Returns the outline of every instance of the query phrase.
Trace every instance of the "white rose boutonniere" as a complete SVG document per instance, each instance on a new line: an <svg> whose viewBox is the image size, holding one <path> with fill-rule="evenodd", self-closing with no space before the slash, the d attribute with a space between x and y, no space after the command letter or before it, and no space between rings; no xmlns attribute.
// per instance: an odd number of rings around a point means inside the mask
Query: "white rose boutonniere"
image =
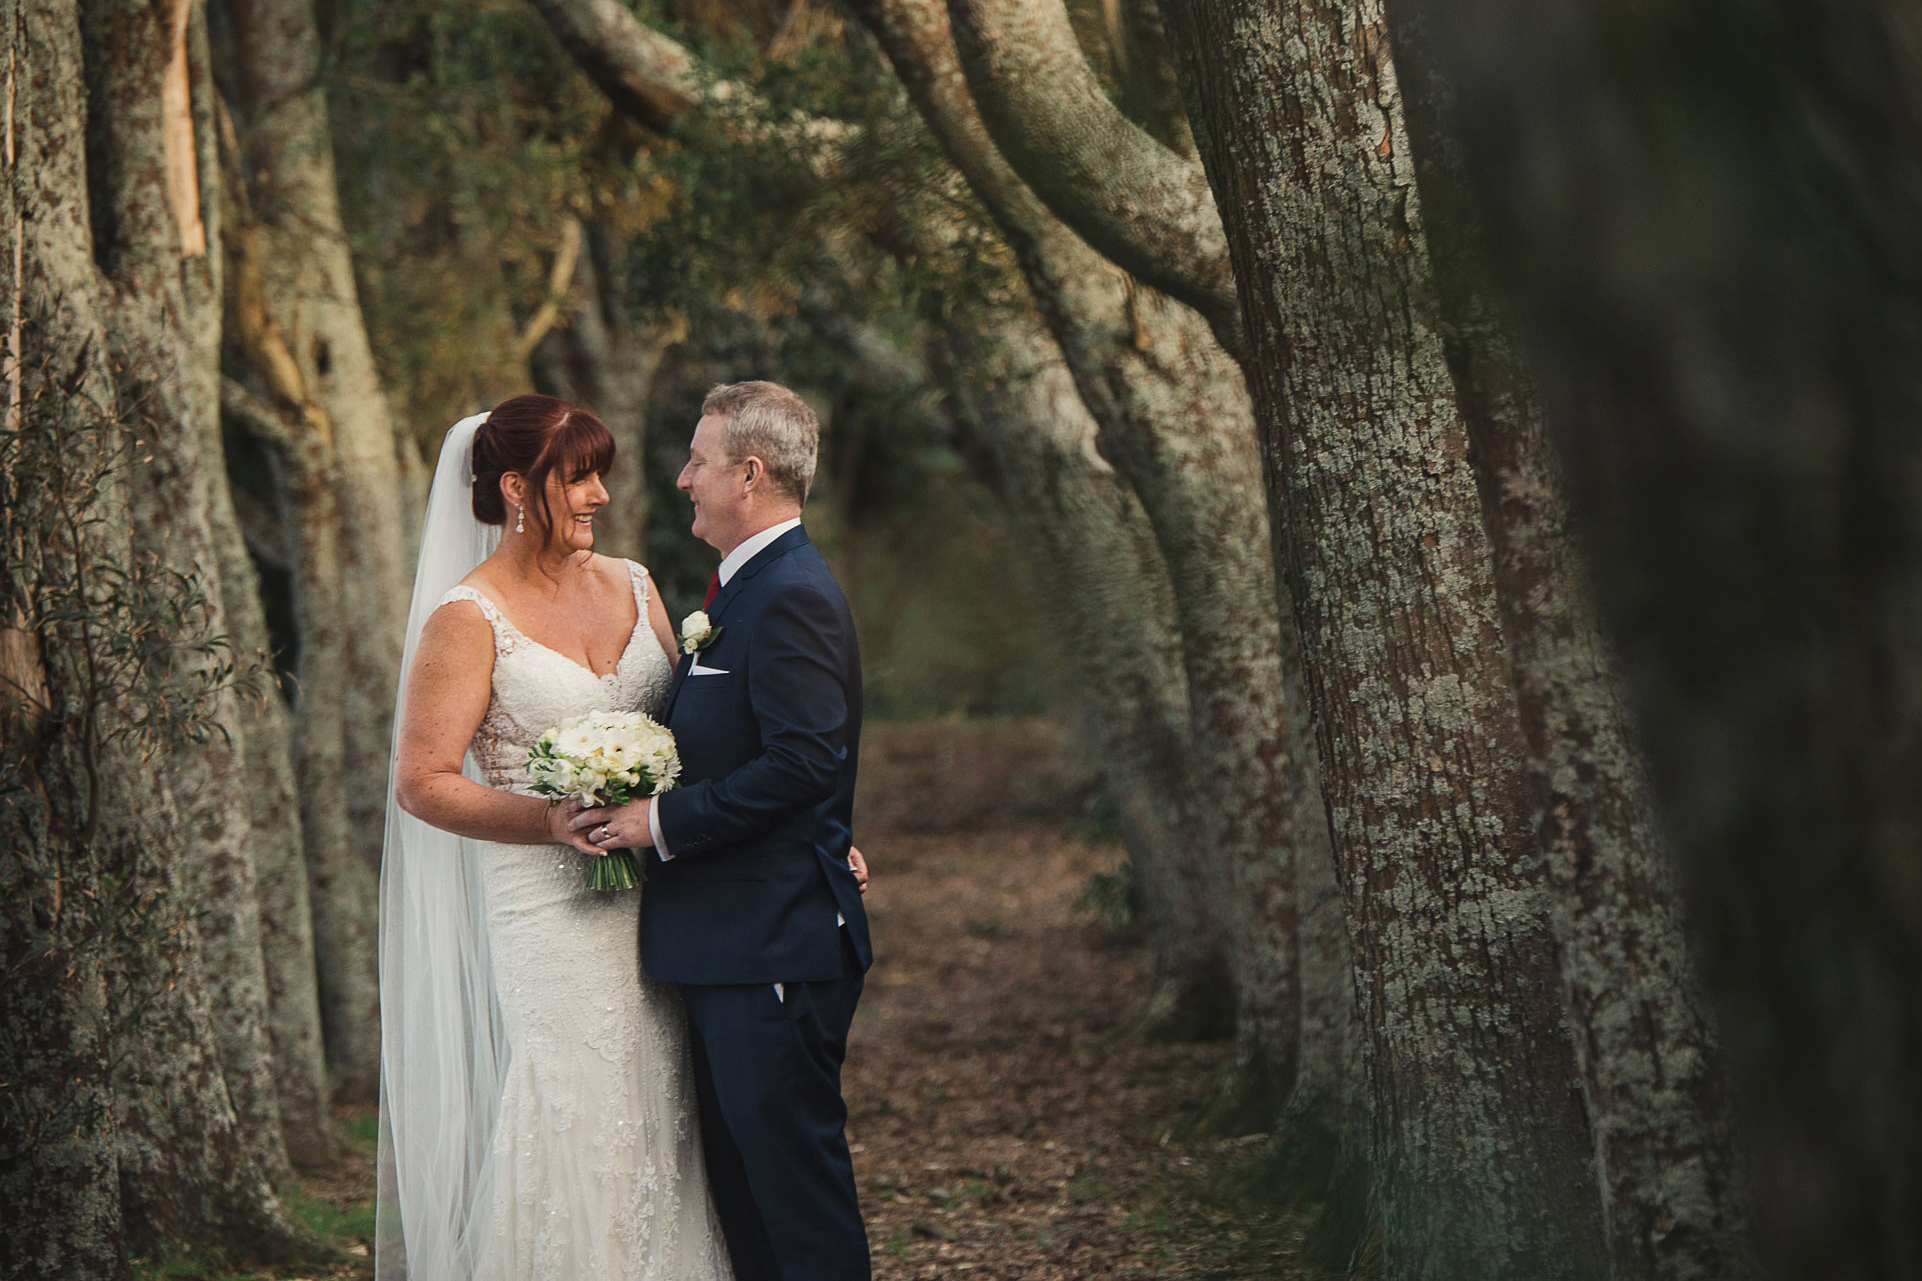
<svg viewBox="0 0 1922 1281"><path fill-rule="evenodd" d="M724 629L713 626L705 611L695 611L684 619L680 634L680 648L682 653L691 655L705 649L718 640Z"/></svg>

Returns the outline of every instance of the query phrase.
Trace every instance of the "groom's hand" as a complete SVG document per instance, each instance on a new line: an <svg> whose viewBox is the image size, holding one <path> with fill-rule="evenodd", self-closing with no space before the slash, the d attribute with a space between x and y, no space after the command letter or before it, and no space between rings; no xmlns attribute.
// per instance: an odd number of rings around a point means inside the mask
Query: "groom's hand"
<svg viewBox="0 0 1922 1281"><path fill-rule="evenodd" d="M648 814L650 798L642 798L623 805L579 810L569 822L569 829L581 838L604 849L647 849L653 846Z"/></svg>

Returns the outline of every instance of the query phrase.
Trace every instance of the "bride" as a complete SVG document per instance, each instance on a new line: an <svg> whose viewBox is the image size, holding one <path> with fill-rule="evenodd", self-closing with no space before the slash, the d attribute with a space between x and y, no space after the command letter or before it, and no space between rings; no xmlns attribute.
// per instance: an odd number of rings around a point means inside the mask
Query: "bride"
<svg viewBox="0 0 1922 1281"><path fill-rule="evenodd" d="M520 395L448 431L430 495L407 638L381 888L382 1126L377 1266L381 1275L432 1281L477 1278L637 1278L649 1281L725 1281L730 1269L706 1184L681 1010L675 992L644 977L637 956L638 893L588 891L589 859L605 851L565 826L572 812L529 793L525 764L535 738L567 719L598 710L658 712L670 680L674 638L645 568L594 553L593 515L609 500L600 480L614 459L613 437L595 416L552 397Z"/></svg>

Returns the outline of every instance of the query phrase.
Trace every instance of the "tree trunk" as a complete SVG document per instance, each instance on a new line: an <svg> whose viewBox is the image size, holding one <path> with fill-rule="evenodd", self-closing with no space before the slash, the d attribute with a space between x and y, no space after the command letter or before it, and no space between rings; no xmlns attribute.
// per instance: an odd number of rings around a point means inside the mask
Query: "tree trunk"
<svg viewBox="0 0 1922 1281"><path fill-rule="evenodd" d="M1643 723L1707 983L1717 1000L1755 1195L1760 1253L1782 1277L1902 1276L1922 1269L1922 1105L1922 902L1912 854L1922 843L1922 721L1913 692L1922 686L1922 515L1913 479L1922 472L1922 265L1913 230L1922 218L1922 81L1915 7L1889 3L1702 5L1639 11L1553 0L1519 20L1511 7L1467 3L1409 33L1454 100L1443 130L1457 144L1497 270L1529 332L1602 604Z"/></svg>
<svg viewBox="0 0 1922 1281"><path fill-rule="evenodd" d="M402 516L396 439L363 322L346 234L342 226L312 0L222 0L233 31L234 63L231 69L250 206L261 243L260 281L264 306L277 325L297 380L272 379L329 436L338 489L340 582L334 640L344 648L346 682L327 691L342 704L345 794L354 846L370 867L377 866L384 835L394 694L398 687L401 635L412 577Z"/></svg>
<svg viewBox="0 0 1922 1281"><path fill-rule="evenodd" d="M212 520L232 517L230 505L214 508L213 493L226 494L220 454L206 452L217 439L217 364L220 334L218 261L207 252L211 210L199 196L211 91L196 7L179 0L164 20L152 13L130 15L102 2L83 6L83 32L89 53L87 141L95 255L110 288L102 301L116 313L106 338L119 370L118 393L129 417L154 423L150 459L133 474L129 494L135 551L203 585L210 634L227 636ZM275 1184L290 1183L266 1024L266 1001L244 738L231 729L209 737L197 752L168 754L169 780L192 840L178 869L181 885L198 907L196 933L207 967L194 978L205 994L228 1104L247 1154ZM218 655L190 655L178 679L215 688L213 717L222 726L239 727L238 700L220 677ZM156 1164L156 1177L168 1177L165 1159Z"/></svg>
<svg viewBox="0 0 1922 1281"><path fill-rule="evenodd" d="M1102 434L1103 449L1137 490L1169 568L1180 625L1196 762L1198 867L1224 913L1242 1040L1242 1079L1231 1092L1246 1099L1252 1114L1269 1107L1297 1069L1298 1002L1292 860L1316 843L1315 827L1326 825L1318 804L1302 808L1289 780L1304 745L1288 741L1283 714L1279 620L1245 386L1198 316L1126 280L1051 216L995 154L964 91L941 7L921 0L880 0L858 6L939 140L1004 232Z"/></svg>
<svg viewBox="0 0 1922 1281"><path fill-rule="evenodd" d="M193 95L207 92L189 53L193 8L181 3L169 13L31 4L24 7L29 91L24 114L41 150L31 258L39 309L57 316L35 361L59 371L94 370L57 392L104 430L124 421L126 488L115 491L133 520L124 540L110 524L63 538L68 555L115 531L86 605L100 610L65 661L86 675L72 747L92 761L73 790L82 823L62 829L57 807L47 826L64 867L52 919L70 896L97 961L74 977L101 995L107 1092L124 1240L149 1247L220 1242L235 1255L284 1259L311 1253L318 1243L280 1209L266 1176L285 1169L266 1047L245 807L237 799L245 743L220 733L235 701L212 644L223 628L201 448L212 383L218 291L207 261L208 224L198 202L203 148L193 129ZM125 1274L97 1214L74 1245L102 1275ZM184 808L176 804L174 780L215 781ZM56 488L104 462L80 453ZM77 780L47 781L49 794Z"/></svg>
<svg viewBox="0 0 1922 1281"><path fill-rule="evenodd" d="M372 789L385 802L390 744L377 747L378 779L366 760L352 756L351 707L338 693L356 681L352 635L369 617L371 584L350 574L342 547L347 522L338 426L316 389L317 374L301 362L321 348L301 337L314 322L303 307L302 282L290 263L270 271L269 258L303 252L290 225L272 229L257 213L238 171L244 157L235 154L226 169L228 354L235 373L223 384L222 405L229 425L260 440L273 462L277 507L290 544L298 656L291 759L296 768L320 1013L334 1096L371 1102L377 1095L379 1043L378 987L375 933L377 886L373 866L357 838L353 816L357 789ZM330 303L318 309L329 322L340 319ZM348 603L357 592L362 598L358 611ZM392 471L383 483L398 484Z"/></svg>
<svg viewBox="0 0 1922 1281"><path fill-rule="evenodd" d="M1225 976L1201 887L1191 873L1195 829L1187 699L1170 583L1150 526L1133 490L1096 451L1096 429L1052 343L1034 317L999 315L1000 342L987 350L960 329L950 331L935 369L974 453L987 455L984 470L1061 612L1064 657L1074 678L1076 710L1119 816L1155 952L1155 979L1144 1022L1156 1035L1197 1035L1229 1017Z"/></svg>
<svg viewBox="0 0 1922 1281"><path fill-rule="evenodd" d="M1379 5L1365 0L1330 9L1269 0L1214 4L1163 3L1196 131L1226 222L1249 336L1250 366L1282 560L1299 616L1327 798L1348 912L1376 1128L1373 1158L1387 1270L1395 1277L1598 1277L1606 1271L1589 1139L1560 1001L1561 977L1528 792L1525 746L1509 679L1488 547L1463 423L1437 333L1421 319L1431 280Z"/></svg>
<svg viewBox="0 0 1922 1281"><path fill-rule="evenodd" d="M646 407L661 361L672 339L668 329L637 321L620 278L619 249L599 226L585 227L571 285L573 293L570 323L552 330L534 349L533 366L539 383L556 395L595 411L614 435L620 450L613 475L605 479L611 499L596 517L596 547L607 554L643 560L647 519L646 458Z"/></svg>
<svg viewBox="0 0 1922 1281"><path fill-rule="evenodd" d="M87 659L97 641L79 620L96 575L128 572L133 557L124 529L116 520L120 478L54 470L123 448L112 421L87 409L112 397L109 376L90 321L95 277L88 251L81 144L73 130L47 126L83 110L79 41L50 5L11 0L4 6L8 104L5 299L9 333L5 399L9 441L0 456L0 705L0 847L0 971L9 976L0 986L0 1198L8 1208L8 1230L0 1235L0 1276L12 1281L130 1278L120 1210L102 959L89 918L97 900L81 893L95 849L112 859L130 838L117 812L97 806L90 779L137 776L134 745L107 751L88 720Z"/></svg>
<svg viewBox="0 0 1922 1281"><path fill-rule="evenodd" d="M1544 852L1556 903L1570 1020L1601 1172L1614 1274L1618 1278L1728 1279L1755 1273L1744 1206L1736 1189L1717 1040L1685 945L1677 893L1614 656L1600 634L1588 574L1571 543L1563 478L1546 436L1542 408L1492 281L1452 139L1443 130L1447 91L1422 60L1422 42L1395 25L1395 44L1451 364L1473 451L1520 711L1529 747ZM1425 20L1418 0L1392 16L1418 34Z"/></svg>

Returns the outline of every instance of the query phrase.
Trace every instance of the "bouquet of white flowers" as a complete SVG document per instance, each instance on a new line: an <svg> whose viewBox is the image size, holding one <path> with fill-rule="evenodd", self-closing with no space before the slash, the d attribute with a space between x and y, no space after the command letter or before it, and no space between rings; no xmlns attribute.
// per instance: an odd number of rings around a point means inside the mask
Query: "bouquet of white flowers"
<svg viewBox="0 0 1922 1281"><path fill-rule="evenodd" d="M639 712L600 712L581 716L543 734L530 750L528 769L533 791L556 800L573 797L590 807L624 804L638 795L656 795L675 786L681 766L673 734L651 718ZM622 848L592 861L589 888L600 891L635 888L643 877L631 851Z"/></svg>

